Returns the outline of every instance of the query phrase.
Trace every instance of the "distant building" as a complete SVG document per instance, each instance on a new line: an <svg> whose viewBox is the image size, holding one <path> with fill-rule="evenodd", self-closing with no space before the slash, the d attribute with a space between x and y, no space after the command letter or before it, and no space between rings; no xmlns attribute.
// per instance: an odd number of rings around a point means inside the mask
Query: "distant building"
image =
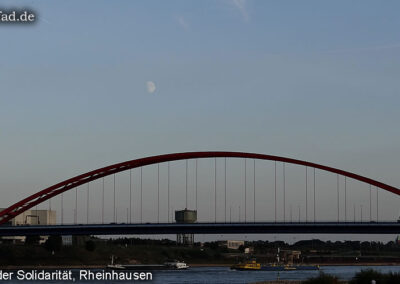
<svg viewBox="0 0 400 284"><path fill-rule="evenodd" d="M229 249L235 249L235 250L239 249L240 246L244 246L244 241L232 240L227 240L226 243L226 247Z"/></svg>
<svg viewBox="0 0 400 284"><path fill-rule="evenodd" d="M56 211L52 210L38 210L32 209L24 212L10 220L7 224L12 226L29 225L52 225L56 224ZM25 242L25 236L11 236L9 237L0 237L1 242ZM40 244L46 241L48 237L46 236L40 236ZM4 210L6 208L0 208L0 211Z"/></svg>
<svg viewBox="0 0 400 284"><path fill-rule="evenodd" d="M66 236L62 236L62 246L72 246L73 244L73 236L71 235L64 235Z"/></svg>
<svg viewBox="0 0 400 284"><path fill-rule="evenodd" d="M280 250L280 257L284 263L292 264L299 261L301 256L301 251L293 250Z"/></svg>
<svg viewBox="0 0 400 284"><path fill-rule="evenodd" d="M52 225L56 224L56 211L52 210L38 210L32 209L24 212L10 220L10 224L13 226L24 225ZM4 210L6 208L0 208L0 211Z"/></svg>
<svg viewBox="0 0 400 284"><path fill-rule="evenodd" d="M195 210L189 210L185 208L184 210L175 211L175 219L176 223L195 223L197 220L197 211ZM177 234L177 243L179 244L188 245L190 246L194 244L194 234Z"/></svg>
<svg viewBox="0 0 400 284"><path fill-rule="evenodd" d="M63 235L62 238L62 246L81 246L79 247L85 246L86 242L90 240L90 236L86 235Z"/></svg>
<svg viewBox="0 0 400 284"><path fill-rule="evenodd" d="M252 247L247 247L244 249L244 253L247 254L254 253L254 248Z"/></svg>

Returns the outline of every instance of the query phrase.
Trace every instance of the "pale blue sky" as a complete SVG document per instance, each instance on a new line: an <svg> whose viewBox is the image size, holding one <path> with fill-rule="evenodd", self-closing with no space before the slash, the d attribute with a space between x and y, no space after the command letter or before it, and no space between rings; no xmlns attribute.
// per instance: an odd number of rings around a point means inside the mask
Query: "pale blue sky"
<svg viewBox="0 0 400 284"><path fill-rule="evenodd" d="M400 132L398 111L400 103L400 20L398 16L400 5L399 1L220 1L3 1L0 8L29 7L38 13L39 21L33 26L0 25L1 48L0 75L0 126L1 148L0 176L1 206L6 206L31 193L77 174L116 162L163 153L202 150L230 150L276 154L326 164L362 174L399 187ZM398 200L387 198L391 209L386 218L398 214ZM154 93L147 93L146 81L153 81L157 87Z"/></svg>

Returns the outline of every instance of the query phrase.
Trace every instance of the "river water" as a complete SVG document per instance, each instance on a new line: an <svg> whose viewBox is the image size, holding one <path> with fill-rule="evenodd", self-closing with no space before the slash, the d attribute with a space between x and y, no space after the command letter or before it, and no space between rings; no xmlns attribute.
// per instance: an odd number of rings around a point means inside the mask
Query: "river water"
<svg viewBox="0 0 400 284"><path fill-rule="evenodd" d="M286 271L281 272L265 271L238 271L232 270L228 267L193 267L187 270L177 271L172 270L160 271L153 271L153 281L136 281L138 282L175 284L176 283L233 283L249 283L261 281L281 279L282 280L301 280L316 276L322 271L328 274L335 275L340 279L347 280L351 279L355 274L363 269L371 268L385 273L390 271L395 272L400 272L400 266L323 266L320 271ZM125 283L128 281L89 281L79 280L79 269L72 269L72 273L76 279L75 283ZM1 281L0 283L74 283L71 281L29 281L17 280L15 276L13 280ZM103 270L92 269L93 272L99 272ZM14 269L14 276L16 271Z"/></svg>

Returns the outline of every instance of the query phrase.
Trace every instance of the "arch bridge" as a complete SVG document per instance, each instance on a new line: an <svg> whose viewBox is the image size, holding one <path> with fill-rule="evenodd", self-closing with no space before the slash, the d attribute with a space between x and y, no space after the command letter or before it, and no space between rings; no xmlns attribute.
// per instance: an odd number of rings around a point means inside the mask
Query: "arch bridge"
<svg viewBox="0 0 400 284"><path fill-rule="evenodd" d="M168 163L168 219L170 210L169 199L169 163L181 160L186 160L186 208L188 203L188 176L188 160L196 159L196 199L197 197L197 159L215 158L214 192L214 211L215 219L211 227L215 228L217 221L217 159L225 158L225 204L224 208L225 222L220 223L228 223L226 219L227 210L226 203L226 158L240 158L245 160L244 169L244 223L247 223L248 190L246 180L247 174L246 163L248 159L254 160L254 191L253 195L254 207L253 226L246 225L247 232L259 232L264 231L255 227L256 203L256 183L255 179L256 167L255 160L273 161L275 165L275 222L270 223L279 223L276 219L277 206L276 202L277 190L276 179L277 173L277 163L283 163L283 211L284 219L282 225L287 222L286 218L285 173L285 164L292 164L305 167L306 172L305 199L306 217L308 213L308 203L312 198L308 197L309 191L308 176L307 169L313 169L314 205L314 219L312 223L316 224L315 215L315 173L316 169L337 175L337 224L340 220L339 215L339 177L351 179L367 184L370 188L369 196L370 206L370 224L378 221L378 199L376 211L376 221L372 222L371 187L378 188L391 193L396 196L400 195L400 189L382 182L354 173L316 163L284 157L271 155L253 153L237 152L210 151L206 152L190 152L159 155L137 159L115 164L91 171L71 178L39 191L12 205L0 212L0 225L8 222L12 219L26 211L48 200L80 186L105 177L119 173L124 171L156 164ZM153 226L154 232L167 232L186 231L177 225L169 231L158 226ZM152 224L136 224L136 229L124 231L150 233L143 228ZM351 229L345 230L340 229L336 226L331 226L329 222L324 222L324 226L338 232L351 232ZM225 224L220 226L224 232L237 232L237 228ZM115 215L114 222L105 230L109 233L121 231L115 226L116 220ZM202 232L201 223L192 225L191 231ZM283 232L293 233L293 228L287 229L282 226L279 230ZM131 223L132 208L130 208L126 223ZM159 168L158 171L158 207L160 207L159 178ZM347 195L345 186L345 215L347 211L346 201ZM104 222L104 207L101 226L107 226ZM115 183L114 185L114 215L115 211ZM399 227L393 221L396 233ZM343 223L349 222L346 216ZM104 206L104 188L103 190L103 208ZM310 221L307 216L304 223ZM89 211L87 211L87 218L89 221ZM372 231L364 228L366 233ZM91 227L92 233L97 231ZM89 190L88 192L88 205L89 203ZM130 191L130 199L133 197ZM141 211L143 206L141 199ZM299 222L300 220L300 208L299 210ZM364 221L361 215L361 223ZM290 223L294 223L291 217ZM311 226L308 230L313 231ZM160 213L158 211L158 222ZM388 232L394 231L384 229ZM132 199L129 204L132 205ZM61 213L63 216L63 208Z"/></svg>

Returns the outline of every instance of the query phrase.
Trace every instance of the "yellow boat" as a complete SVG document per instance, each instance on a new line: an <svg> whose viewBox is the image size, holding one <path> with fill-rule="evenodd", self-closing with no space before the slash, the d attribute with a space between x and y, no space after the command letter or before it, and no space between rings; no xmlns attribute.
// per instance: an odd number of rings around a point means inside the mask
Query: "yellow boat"
<svg viewBox="0 0 400 284"><path fill-rule="evenodd" d="M277 271L282 271L301 270L319 270L319 266L317 265L296 265L282 264L278 264L260 265L262 264L256 262L256 260L253 260L242 263L236 264L232 266L231 265L231 269L240 270L250 270Z"/></svg>
<svg viewBox="0 0 400 284"><path fill-rule="evenodd" d="M231 269L240 270L260 270L261 268L261 264L256 262L255 260L250 260L252 261L246 261L248 262L236 264L231 267Z"/></svg>
<svg viewBox="0 0 400 284"><path fill-rule="evenodd" d="M255 259L242 263L236 264L232 266L231 265L231 269L240 270L253 270L274 271L280 271L301 270L318 270L320 269L318 265L305 265L299 264L301 265L285 264L280 264L279 253L280 251L278 247L277 260L278 261L274 264L270 264L262 265L259 263L257 263Z"/></svg>

